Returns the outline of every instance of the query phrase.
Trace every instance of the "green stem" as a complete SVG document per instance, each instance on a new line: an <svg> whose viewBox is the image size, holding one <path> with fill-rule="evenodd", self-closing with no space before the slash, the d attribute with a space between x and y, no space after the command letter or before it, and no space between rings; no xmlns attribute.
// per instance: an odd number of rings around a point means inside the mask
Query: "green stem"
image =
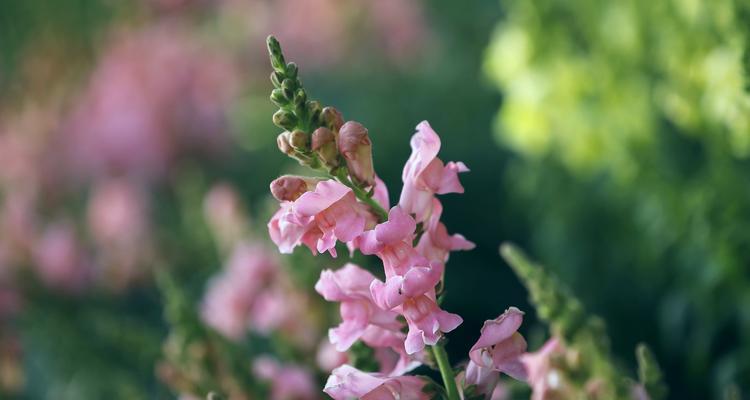
<svg viewBox="0 0 750 400"><path fill-rule="evenodd" d="M460 400L460 396L456 384L454 375L446 352L441 343L438 344L431 346L435 359L438 365L448 398L448 400Z"/></svg>
<svg viewBox="0 0 750 400"><path fill-rule="evenodd" d="M369 206L378 218L378 222L384 222L388 220L388 212L363 189L349 179L346 168L339 168L332 177L353 190L356 197L363 203Z"/></svg>

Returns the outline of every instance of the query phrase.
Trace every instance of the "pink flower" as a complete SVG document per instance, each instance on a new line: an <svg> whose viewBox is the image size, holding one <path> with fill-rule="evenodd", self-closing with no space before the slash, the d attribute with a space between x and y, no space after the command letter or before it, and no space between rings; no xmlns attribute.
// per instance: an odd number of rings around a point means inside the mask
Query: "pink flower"
<svg viewBox="0 0 750 400"><path fill-rule="evenodd" d="M346 352L341 352L336 349L335 345L331 343L328 339L323 339L320 344L316 356L316 363L321 370L329 372L338 367L348 362L348 357Z"/></svg>
<svg viewBox="0 0 750 400"><path fill-rule="evenodd" d="M203 204L203 210L204 216L214 236L223 249L227 249L236 244L247 231L247 217L243 208L241 199L235 188L228 184L224 183L218 183L213 186L204 197Z"/></svg>
<svg viewBox="0 0 750 400"><path fill-rule="evenodd" d="M423 257L413 248L411 243L414 237L416 222L398 205L390 209L388 221L378 224L374 229L366 231L354 241L354 245L365 255L375 254L383 261L386 278L398 275L404 275L414 265L429 266L429 261Z"/></svg>
<svg viewBox="0 0 750 400"><path fill-rule="evenodd" d="M433 211L425 225L425 230L416 248L418 252L432 262L447 263L450 252L458 250L470 250L474 248L475 244L459 234L449 235L445 226L440 220L442 212L442 206L439 200L433 198Z"/></svg>
<svg viewBox="0 0 750 400"><path fill-rule="evenodd" d="M335 244L337 240L344 242L350 242L364 231L368 212L363 204L358 202L352 190L344 185L333 180L328 180L317 183L314 191L306 192L293 202L282 202L280 210L274 215L269 223L269 232L272 239L277 245L282 253L290 253L298 244L306 244L314 254L327 251L335 258L336 254Z"/></svg>
<svg viewBox="0 0 750 400"><path fill-rule="evenodd" d="M278 267L275 260L261 247L247 244L239 244L233 253L224 271L210 281L201 309L201 315L206 324L212 327L230 339L239 340L248 328L250 315L254 304L264 286L273 276Z"/></svg>
<svg viewBox="0 0 750 400"><path fill-rule="evenodd" d="M45 229L34 250L34 261L37 272L44 283L51 287L73 292L80 291L90 279L90 266L80 250L72 225L65 223L57 223Z"/></svg>
<svg viewBox="0 0 750 400"><path fill-rule="evenodd" d="M412 153L403 170L402 178L404 183L399 204L407 213L415 215L417 222L424 222L431 216L433 205L434 194L463 193L464 189L458 179L458 173L468 171L467 167L461 162L444 164L437 156L441 144L438 136L425 120L417 126L417 131L413 136L411 140Z"/></svg>
<svg viewBox="0 0 750 400"><path fill-rule="evenodd" d="M253 364L253 372L256 377L261 380L270 381L271 385L271 391L270 400L311 400L317 398L317 391L312 374L305 368L293 365L281 365L275 360L269 357L257 357Z"/></svg>
<svg viewBox="0 0 750 400"><path fill-rule="evenodd" d="M529 384L532 388L532 400L544 400L549 392L559 390L561 385L561 380L558 372L554 370L551 364L551 358L555 353L559 353L563 351L562 343L556 338L551 338L545 343L541 349L534 353L527 353L520 356L520 361L525 368Z"/></svg>
<svg viewBox="0 0 750 400"><path fill-rule="evenodd" d="M409 329L405 343L405 349L408 354L413 354L424 349L425 345L435 345L444 333L450 332L460 325L463 321L460 316L445 311L439 308L434 298L434 292L429 296L425 294L414 298L407 299L401 306L401 312L408 324Z"/></svg>
<svg viewBox="0 0 750 400"><path fill-rule="evenodd" d="M334 400L347 400L355 398L365 400L396 400L400 399L419 400L426 400L430 398L423 390L425 383L421 378L414 376L387 377L380 374L372 374L363 372L349 365L344 365L334 370L325 385L324 392L331 396Z"/></svg>
<svg viewBox="0 0 750 400"><path fill-rule="evenodd" d="M322 295L326 300L341 302L340 312L343 322L337 327L329 330L329 338L339 351L346 351L351 345L362 337L368 327L372 325L378 326L386 330L399 331L402 325L396 319L398 313L383 310L376 306L372 299L370 291L370 284L376 279L371 273L353 264L348 264L336 271L324 270L315 286L316 291Z"/></svg>
<svg viewBox="0 0 750 400"><path fill-rule="evenodd" d="M470 362L466 374L467 383L488 389L493 389L494 385L488 384L494 380L496 381L495 375L499 372L505 373L517 379L526 380L526 371L518 357L526 350L526 342L517 331L523 321L523 312L512 306L496 319L485 321L479 339L469 351Z"/></svg>

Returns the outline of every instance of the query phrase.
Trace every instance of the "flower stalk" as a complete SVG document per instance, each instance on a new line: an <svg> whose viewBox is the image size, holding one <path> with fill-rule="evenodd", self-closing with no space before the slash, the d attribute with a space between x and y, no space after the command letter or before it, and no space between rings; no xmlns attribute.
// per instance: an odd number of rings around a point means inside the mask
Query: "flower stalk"
<svg viewBox="0 0 750 400"><path fill-rule="evenodd" d="M441 343L431 346L434 357L437 364L445 387L446 395L449 400L460 400L460 396L458 390L455 380L454 373L450 364L447 353Z"/></svg>

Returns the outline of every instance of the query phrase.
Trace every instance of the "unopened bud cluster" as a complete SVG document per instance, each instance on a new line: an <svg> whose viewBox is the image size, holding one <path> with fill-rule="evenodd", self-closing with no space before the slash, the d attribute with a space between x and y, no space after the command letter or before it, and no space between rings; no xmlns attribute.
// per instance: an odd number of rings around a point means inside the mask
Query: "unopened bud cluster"
<svg viewBox="0 0 750 400"><path fill-rule="evenodd" d="M309 99L298 77L298 67L293 63L286 63L277 40L269 36L268 47L273 71L270 78L274 88L269 99L280 108L273 116L274 124L285 130L277 137L277 145L281 152L297 160L303 165L316 169L322 169L331 174L336 175L339 167L346 166L353 182L368 188L375 184L375 174L372 161L371 143L367 129L357 122L351 121L345 123L341 112L331 106L323 108L319 102Z"/></svg>

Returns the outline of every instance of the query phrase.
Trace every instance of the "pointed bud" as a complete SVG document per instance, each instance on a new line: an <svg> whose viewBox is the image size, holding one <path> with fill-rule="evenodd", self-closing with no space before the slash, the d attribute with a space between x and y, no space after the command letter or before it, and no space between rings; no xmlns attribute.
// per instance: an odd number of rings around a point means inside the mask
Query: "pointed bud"
<svg viewBox="0 0 750 400"><path fill-rule="evenodd" d="M294 101L296 105L300 106L305 104L307 100L307 96L305 91L302 89L298 89L294 98Z"/></svg>
<svg viewBox="0 0 750 400"><path fill-rule="evenodd" d="M323 124L333 131L338 132L343 124L343 117L340 111L333 107L326 107L322 109L320 119L322 124Z"/></svg>
<svg viewBox="0 0 750 400"><path fill-rule="evenodd" d="M277 137L277 145L280 151L285 154L290 155L294 155L294 150L291 145L289 141L288 132L281 132Z"/></svg>
<svg viewBox="0 0 750 400"><path fill-rule="evenodd" d="M338 152L335 135L330 129L324 127L320 127L313 132L312 139L312 150L316 152L323 163L328 167L334 167L338 166Z"/></svg>
<svg viewBox="0 0 750 400"><path fill-rule="evenodd" d="M294 128L297 123L297 117L291 112L283 109L277 111L273 116L273 123L278 126L284 129L290 130Z"/></svg>
<svg viewBox="0 0 750 400"><path fill-rule="evenodd" d="M309 101L307 102L307 106L308 112L311 117L313 122L317 124L320 124L321 118L322 107L320 103L317 101L312 100L314 101Z"/></svg>
<svg viewBox="0 0 750 400"><path fill-rule="evenodd" d="M279 201L294 201L306 192L314 190L320 179L289 175L284 175L271 182L270 189L273 196Z"/></svg>
<svg viewBox="0 0 750 400"><path fill-rule="evenodd" d="M286 72L290 79L296 79L298 74L298 66L293 62L291 62L286 65Z"/></svg>
<svg viewBox="0 0 750 400"><path fill-rule="evenodd" d="M283 76L279 73L275 71L273 71L270 76L270 79L275 88L279 88L281 87L281 83L283 79Z"/></svg>
<svg viewBox="0 0 750 400"><path fill-rule="evenodd" d="M273 103L280 107L285 105L288 104L288 101L284 95L284 92L280 89L274 89L271 94L270 99Z"/></svg>
<svg viewBox="0 0 750 400"><path fill-rule="evenodd" d="M375 181L375 175L372 158L372 145L366 128L358 122L352 121L348 121L340 127L338 144L340 152L346 160L350 175L356 182L368 186L374 185Z"/></svg>

